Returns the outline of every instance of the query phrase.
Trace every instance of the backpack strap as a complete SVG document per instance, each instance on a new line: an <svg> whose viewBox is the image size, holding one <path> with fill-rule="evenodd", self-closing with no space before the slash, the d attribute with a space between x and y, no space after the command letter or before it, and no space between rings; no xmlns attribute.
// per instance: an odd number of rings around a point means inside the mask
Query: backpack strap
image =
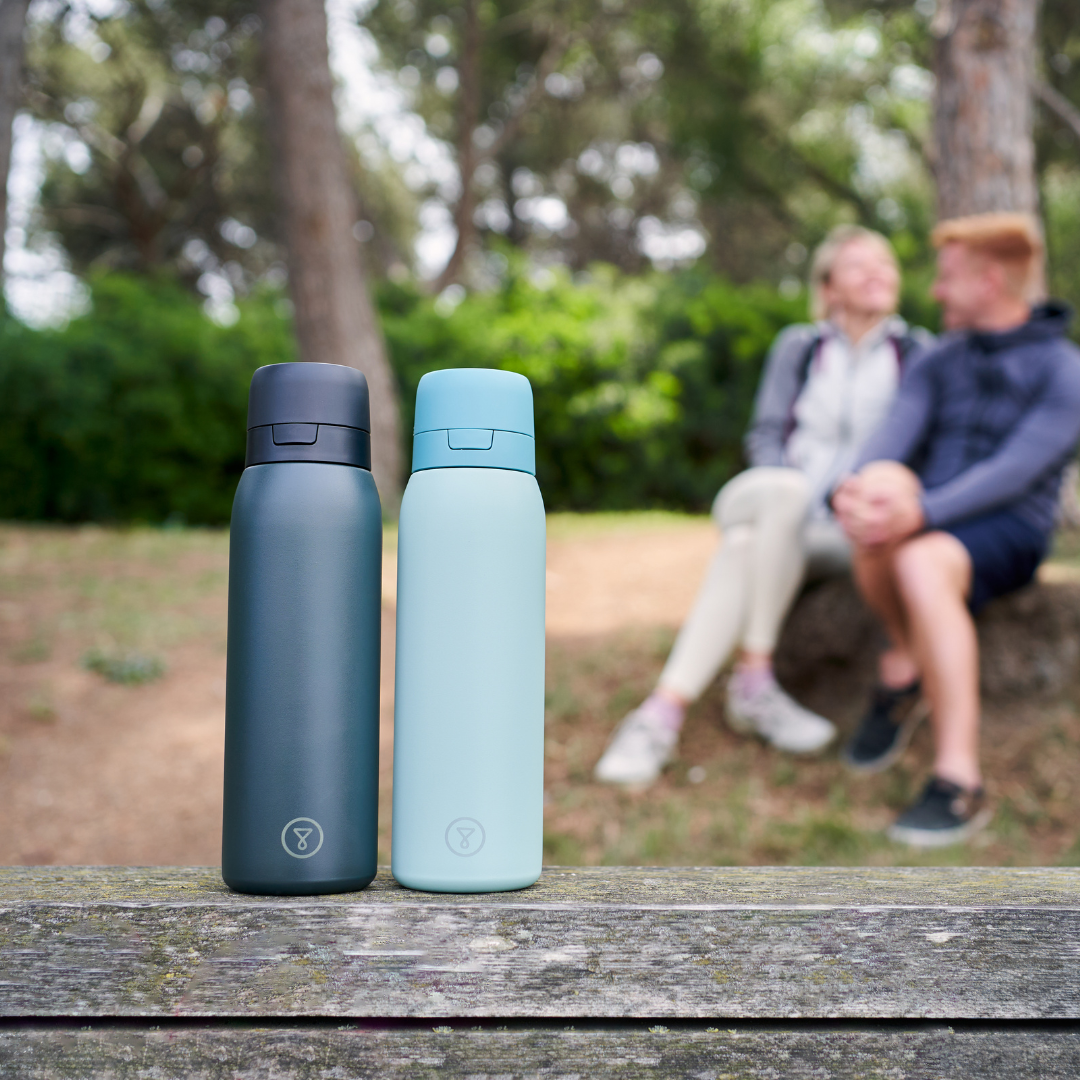
<svg viewBox="0 0 1080 1080"><path fill-rule="evenodd" d="M796 372L797 376L795 392L790 403L784 429L783 441L785 445L796 427L795 412L795 406L807 382L812 365L819 354L824 341L824 336L816 332L807 343L797 365Z"/></svg>
<svg viewBox="0 0 1080 1080"><path fill-rule="evenodd" d="M795 397L796 401L807 381L812 365L819 354L824 341L824 336L816 332L807 344L801 357L797 370L797 387Z"/></svg>
<svg viewBox="0 0 1080 1080"><path fill-rule="evenodd" d="M900 335L890 337L890 341L896 353L897 363L902 376L908 360L913 352L920 346L920 342L911 334L906 332Z"/></svg>

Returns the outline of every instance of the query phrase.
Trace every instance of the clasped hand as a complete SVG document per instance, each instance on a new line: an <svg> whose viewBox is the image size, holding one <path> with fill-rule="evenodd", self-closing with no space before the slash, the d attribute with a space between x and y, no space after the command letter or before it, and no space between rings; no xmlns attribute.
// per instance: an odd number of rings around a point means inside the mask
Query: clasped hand
<svg viewBox="0 0 1080 1080"><path fill-rule="evenodd" d="M846 477L833 493L832 504L835 513L850 540L859 547L874 547L896 543L921 530L925 523L921 502L922 486L915 474L905 466L891 460L868 463L858 474Z"/></svg>

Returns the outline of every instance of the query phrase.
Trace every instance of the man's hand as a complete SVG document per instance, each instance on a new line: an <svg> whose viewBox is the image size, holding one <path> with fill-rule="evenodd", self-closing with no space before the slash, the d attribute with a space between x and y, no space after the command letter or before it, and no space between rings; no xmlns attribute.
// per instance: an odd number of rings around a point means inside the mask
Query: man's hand
<svg viewBox="0 0 1080 1080"><path fill-rule="evenodd" d="M895 543L921 530L925 523L921 503L921 483L912 471L899 463L882 461L869 463L858 475L847 478L839 486L833 496L832 505L843 528L852 542L860 546L871 547Z"/></svg>

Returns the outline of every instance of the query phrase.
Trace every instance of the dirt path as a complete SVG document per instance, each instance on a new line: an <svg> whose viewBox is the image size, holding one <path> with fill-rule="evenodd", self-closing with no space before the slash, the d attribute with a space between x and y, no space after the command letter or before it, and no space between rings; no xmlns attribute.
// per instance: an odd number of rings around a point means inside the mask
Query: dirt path
<svg viewBox="0 0 1080 1080"><path fill-rule="evenodd" d="M0 527L0 821L0 864L213 864L219 861L224 703L227 540L222 534L109 533L98 529L63 530ZM687 610L716 539L708 521L689 519L652 527L637 525L558 536L548 544L548 631L556 637L601 634L629 627L676 626ZM102 642L150 644L167 662L167 673L158 681L136 687L113 685L79 665L88 648ZM382 859L387 859L392 700L394 557L388 552L384 575Z"/></svg>

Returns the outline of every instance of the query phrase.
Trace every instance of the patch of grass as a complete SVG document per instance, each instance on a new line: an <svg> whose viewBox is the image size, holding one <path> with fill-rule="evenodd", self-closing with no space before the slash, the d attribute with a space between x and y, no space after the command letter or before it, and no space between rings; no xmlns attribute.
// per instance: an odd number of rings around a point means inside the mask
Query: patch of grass
<svg viewBox="0 0 1080 1080"><path fill-rule="evenodd" d="M48 637L39 631L29 638L13 647L10 651L11 659L20 664L44 662L50 658L52 651L51 643Z"/></svg>
<svg viewBox="0 0 1080 1080"><path fill-rule="evenodd" d="M31 695L27 703L26 710L28 716L35 722L44 724L53 723L58 717L48 692L40 690Z"/></svg>
<svg viewBox="0 0 1080 1080"><path fill-rule="evenodd" d="M10 609L11 622L35 628L29 640L5 641L0 625L0 654L21 663L36 663L81 653L89 643L107 641L119 650L158 654L195 639L217 638L224 648L224 614L227 578L228 536L225 530L181 528L167 530L144 527L108 530L97 526L66 527L0 525L0 609Z"/></svg>
<svg viewBox="0 0 1080 1080"><path fill-rule="evenodd" d="M135 651L117 654L104 652L100 650L91 650L82 658L82 663L85 668L101 675L108 681L130 686L140 685L161 677L165 671L165 664L160 658Z"/></svg>
<svg viewBox="0 0 1080 1080"><path fill-rule="evenodd" d="M545 709L548 716L557 719L575 716L580 710L580 704L569 685L561 682L549 688L545 695Z"/></svg>
<svg viewBox="0 0 1080 1080"><path fill-rule="evenodd" d="M780 756L777 761L772 771L772 782L777 788L791 786L797 782L798 774L794 761L789 756Z"/></svg>
<svg viewBox="0 0 1080 1080"><path fill-rule="evenodd" d="M818 759L786 757L763 743L737 735L725 726L722 678L690 712L680 740L679 756L648 791L628 792L592 781L591 772L618 720L650 691L665 660L664 635L644 629L549 641L545 782L548 796L545 817L547 836L558 837L556 862L610 865L924 865L928 866L1080 864L1078 760L1080 756L1080 715L1073 702L985 702L984 765L995 818L988 829L969 844L922 852L887 840L886 828L919 794L932 765L932 732L924 724L899 763L879 775L856 776L843 766L836 747ZM858 715L854 710L837 743L841 747Z"/></svg>
<svg viewBox="0 0 1080 1080"><path fill-rule="evenodd" d="M547 535L550 540L560 541L616 533L638 533L656 529L668 530L682 526L696 527L710 522L709 515L692 514L661 510L641 511L561 512L547 514Z"/></svg>
<svg viewBox="0 0 1080 1080"><path fill-rule="evenodd" d="M1080 528L1071 527L1059 529L1055 534L1053 539L1050 558L1054 562L1075 567L1080 567Z"/></svg>
<svg viewBox="0 0 1080 1080"><path fill-rule="evenodd" d="M545 831L543 838L543 851L545 864L554 865L582 865L582 860L581 846L574 838L563 834Z"/></svg>
<svg viewBox="0 0 1080 1080"><path fill-rule="evenodd" d="M1080 866L1080 833L1077 833L1075 837L1062 852L1057 861L1057 865L1067 867L1071 867Z"/></svg>

